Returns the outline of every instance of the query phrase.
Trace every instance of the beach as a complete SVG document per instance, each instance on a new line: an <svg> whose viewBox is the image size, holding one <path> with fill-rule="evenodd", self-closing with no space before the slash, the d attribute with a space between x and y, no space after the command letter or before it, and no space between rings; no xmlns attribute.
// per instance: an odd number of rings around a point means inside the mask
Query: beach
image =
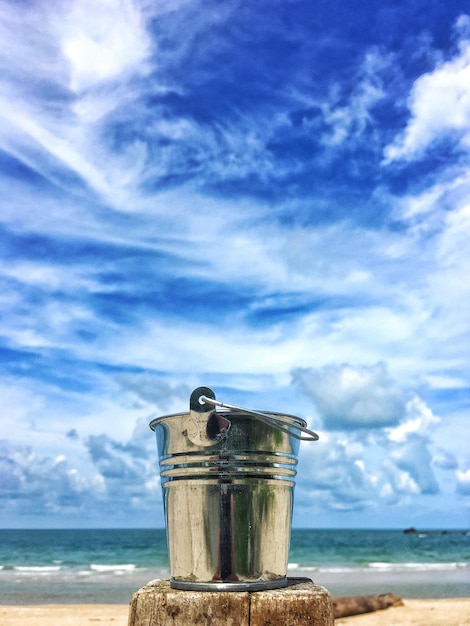
<svg viewBox="0 0 470 626"><path fill-rule="evenodd" d="M470 598L442 599L437 600L431 599L405 599L403 605L369 613L335 620L335 626L464 626L470 626Z"/></svg>
<svg viewBox="0 0 470 626"><path fill-rule="evenodd" d="M365 614L342 618L335 621L335 626L470 626L470 598L454 598L452 599L406 599L403 606L393 607L387 609ZM84 626L88 625L105 626L127 626L128 614L128 605L114 604L91 604L65 605L0 606L0 625L5 626Z"/></svg>

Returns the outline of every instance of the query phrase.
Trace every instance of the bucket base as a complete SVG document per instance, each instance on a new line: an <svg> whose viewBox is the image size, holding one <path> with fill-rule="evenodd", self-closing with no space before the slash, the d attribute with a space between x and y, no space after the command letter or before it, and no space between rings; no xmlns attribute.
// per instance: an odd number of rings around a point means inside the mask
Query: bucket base
<svg viewBox="0 0 470 626"><path fill-rule="evenodd" d="M237 592L244 591L259 591L283 588L289 585L288 577L272 580L266 580L247 582L236 582L232 583L218 582L201 582L185 581L170 579L170 587L176 589L182 590L205 591Z"/></svg>

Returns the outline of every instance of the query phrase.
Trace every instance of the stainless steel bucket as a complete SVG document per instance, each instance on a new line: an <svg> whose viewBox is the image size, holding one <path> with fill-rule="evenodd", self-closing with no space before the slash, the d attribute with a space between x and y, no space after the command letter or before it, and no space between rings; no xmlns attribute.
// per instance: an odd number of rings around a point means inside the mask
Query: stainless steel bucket
<svg viewBox="0 0 470 626"><path fill-rule="evenodd" d="M287 568L297 457L300 440L316 440L319 436L307 429L305 421L294 416L252 411L217 401L214 392L206 387L199 387L190 396L190 412L159 417L149 424L156 433L171 572L170 586L178 589L235 591L279 588L287 585Z"/></svg>

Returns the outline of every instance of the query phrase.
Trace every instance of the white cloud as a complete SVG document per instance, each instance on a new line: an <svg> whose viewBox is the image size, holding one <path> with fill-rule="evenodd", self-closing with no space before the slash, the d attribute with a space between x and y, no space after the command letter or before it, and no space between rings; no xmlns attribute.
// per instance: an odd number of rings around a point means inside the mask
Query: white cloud
<svg viewBox="0 0 470 626"><path fill-rule="evenodd" d="M420 155L435 142L443 138L450 138L466 150L470 149L470 40L461 39L458 54L452 60L438 65L434 71L422 76L415 81L408 103L411 117L404 132L393 141L385 150L385 163L401 159L410 160Z"/></svg>
<svg viewBox="0 0 470 626"><path fill-rule="evenodd" d="M386 499L396 502L400 497L408 495L418 495L420 492L420 488L415 479L411 476L410 472L399 468L387 458L384 463L384 468L391 482L385 484L381 492Z"/></svg>
<svg viewBox="0 0 470 626"><path fill-rule="evenodd" d="M109 513L110 502L128 512L132 510L139 519L147 511L156 512L161 506L158 470L155 445L146 419L135 421L134 431L125 443L116 440L106 434L92 435L84 440L70 437L65 448L65 438L55 437L55 447L50 450L50 456L45 450L44 442L40 443L34 429L30 434L26 443L13 443L0 439L0 469L3 477L0 486L0 507L18 520L60 514L62 519L86 520L90 515L106 519ZM79 463L75 464L81 456L86 458ZM117 517L121 517L123 512L118 512Z"/></svg>
<svg viewBox="0 0 470 626"><path fill-rule="evenodd" d="M409 506L413 499L439 493L454 486L445 481L441 486L433 470L433 466L445 469L455 469L456 460L452 453L441 448L432 454L436 430L440 422L423 400L415 395L405 403L405 395L388 375L384 367L380 364L374 367L353 368L336 366L320 370L303 372L305 379L303 389L314 401L326 427L331 427L332 416L343 431L337 434L320 432L320 441L311 449L302 448L300 470L302 475L301 506L305 508L310 500L311 506L318 500L321 506L335 510L373 510L385 505ZM402 411L396 416L397 426L388 428L386 423L370 423L374 428L362 429L362 424L352 422L350 412L355 410L356 398L362 399L368 395L375 399L380 406L395 402L397 397L402 403ZM294 383L299 386L299 379L294 377ZM360 415L367 417L366 410Z"/></svg>
<svg viewBox="0 0 470 626"><path fill-rule="evenodd" d="M435 237L438 241L447 239L447 229L461 212L465 213L470 192L470 178L467 166L450 163L441 172L437 173L431 184L415 193L407 194L393 200L395 216L406 225L410 240L414 245L425 244L428 237ZM441 254L436 259L440 260ZM460 249L460 254L464 251Z"/></svg>
<svg viewBox="0 0 470 626"><path fill-rule="evenodd" d="M415 396L406 403L406 421L393 428L387 429L386 430L389 441L396 443L403 443L409 439L410 435L419 435L425 437L430 434L430 430L433 424L439 424L440 418L434 415L430 409L421 398Z"/></svg>
<svg viewBox="0 0 470 626"><path fill-rule="evenodd" d="M59 15L58 22L60 23L62 14L57 4L34 2L22 5L21 10L13 3L3 2L0 19L0 95L12 95L9 90L12 85L18 86L34 100L37 96L37 92L34 88L49 81L53 84L65 85L67 72L57 48L57 33L61 30L54 28L53 21L58 10Z"/></svg>
<svg viewBox="0 0 470 626"><path fill-rule="evenodd" d="M320 369L297 369L293 371L293 382L305 393L312 398L323 420L324 426L328 429L376 428L396 423L403 417L405 409L405 396L388 373L383 362L370 366L330 365Z"/></svg>
<svg viewBox="0 0 470 626"><path fill-rule="evenodd" d="M330 510L360 510L372 506L375 495L376 477L366 471L362 461L364 450L362 443L353 440L349 437L341 439L333 437L325 433L318 442L302 445L300 456L299 472L301 472L296 487L296 505L301 507L311 505L324 507Z"/></svg>
<svg viewBox="0 0 470 626"><path fill-rule="evenodd" d="M130 206L129 190L133 190L147 160L147 149L142 141L135 141L114 153L107 147L98 124L117 107L127 110L135 106L136 91L131 83L136 74L141 77L150 71L146 61L151 52L151 42L146 29L146 20L151 13L143 6L130 0L106 0L98 4L85 0L51 7L37 5L25 12L6 11L0 23L5 35L0 41L0 146L14 158L68 192L69 198L77 186L77 178L81 178L87 187L103 198L112 206L126 209ZM79 92L72 97L70 89Z"/></svg>
<svg viewBox="0 0 470 626"><path fill-rule="evenodd" d="M470 469L465 470L456 470L457 486L457 490L460 494L465 495L470 495Z"/></svg>
<svg viewBox="0 0 470 626"><path fill-rule="evenodd" d="M426 443L421 437L413 437L396 449L390 452L390 459L400 471L401 476L408 475L409 486L413 485L413 489L420 493L429 494L436 493L440 490L431 466L432 456L427 448Z"/></svg>
<svg viewBox="0 0 470 626"><path fill-rule="evenodd" d="M413 502L416 507L419 498L437 493L441 490L431 467L432 459L425 441L413 435L405 444L397 445L374 433L363 431L359 432L347 431L337 436L320 431L320 440L314 444L303 444L300 454L299 476L296 488L296 506L305 511L309 509L325 510L330 513L336 511L367 511L367 515L382 510L384 506L408 506Z"/></svg>
<svg viewBox="0 0 470 626"><path fill-rule="evenodd" d="M333 148L346 142L350 143L360 138L367 126L373 123L370 111L385 95L382 75L383 71L389 67L392 62L392 55L385 56L375 49L371 49L366 54L363 62L358 70L357 75L356 85L346 106L336 106L334 102L338 85L334 86L330 95L330 100L321 104L325 123L330 127L330 132L323 135L322 141L325 146Z"/></svg>
<svg viewBox="0 0 470 626"><path fill-rule="evenodd" d="M146 59L152 47L141 12L132 0L103 0L98 3L87 0L75 0L62 22L59 32L63 33L62 46L63 51L70 63L70 86L73 91L80 92L104 81L118 78L131 72L146 73Z"/></svg>
<svg viewBox="0 0 470 626"><path fill-rule="evenodd" d="M434 455L432 460L433 464L444 469L457 469L458 465L457 460L454 454L450 451L439 448Z"/></svg>

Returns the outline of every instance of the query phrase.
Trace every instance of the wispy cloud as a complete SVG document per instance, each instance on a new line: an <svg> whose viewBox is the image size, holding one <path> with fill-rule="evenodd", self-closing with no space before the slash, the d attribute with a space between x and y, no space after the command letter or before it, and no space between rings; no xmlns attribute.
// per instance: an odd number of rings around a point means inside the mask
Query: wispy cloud
<svg viewBox="0 0 470 626"><path fill-rule="evenodd" d="M468 133L470 122L470 97L468 87L470 79L470 65L469 16L463 14L456 22L461 33L456 56L450 60L439 64L433 71L418 78L413 87L408 104L411 116L404 131L385 151L386 162L403 159L411 160L439 142L449 143L460 146L466 150L470 147L470 137Z"/></svg>

